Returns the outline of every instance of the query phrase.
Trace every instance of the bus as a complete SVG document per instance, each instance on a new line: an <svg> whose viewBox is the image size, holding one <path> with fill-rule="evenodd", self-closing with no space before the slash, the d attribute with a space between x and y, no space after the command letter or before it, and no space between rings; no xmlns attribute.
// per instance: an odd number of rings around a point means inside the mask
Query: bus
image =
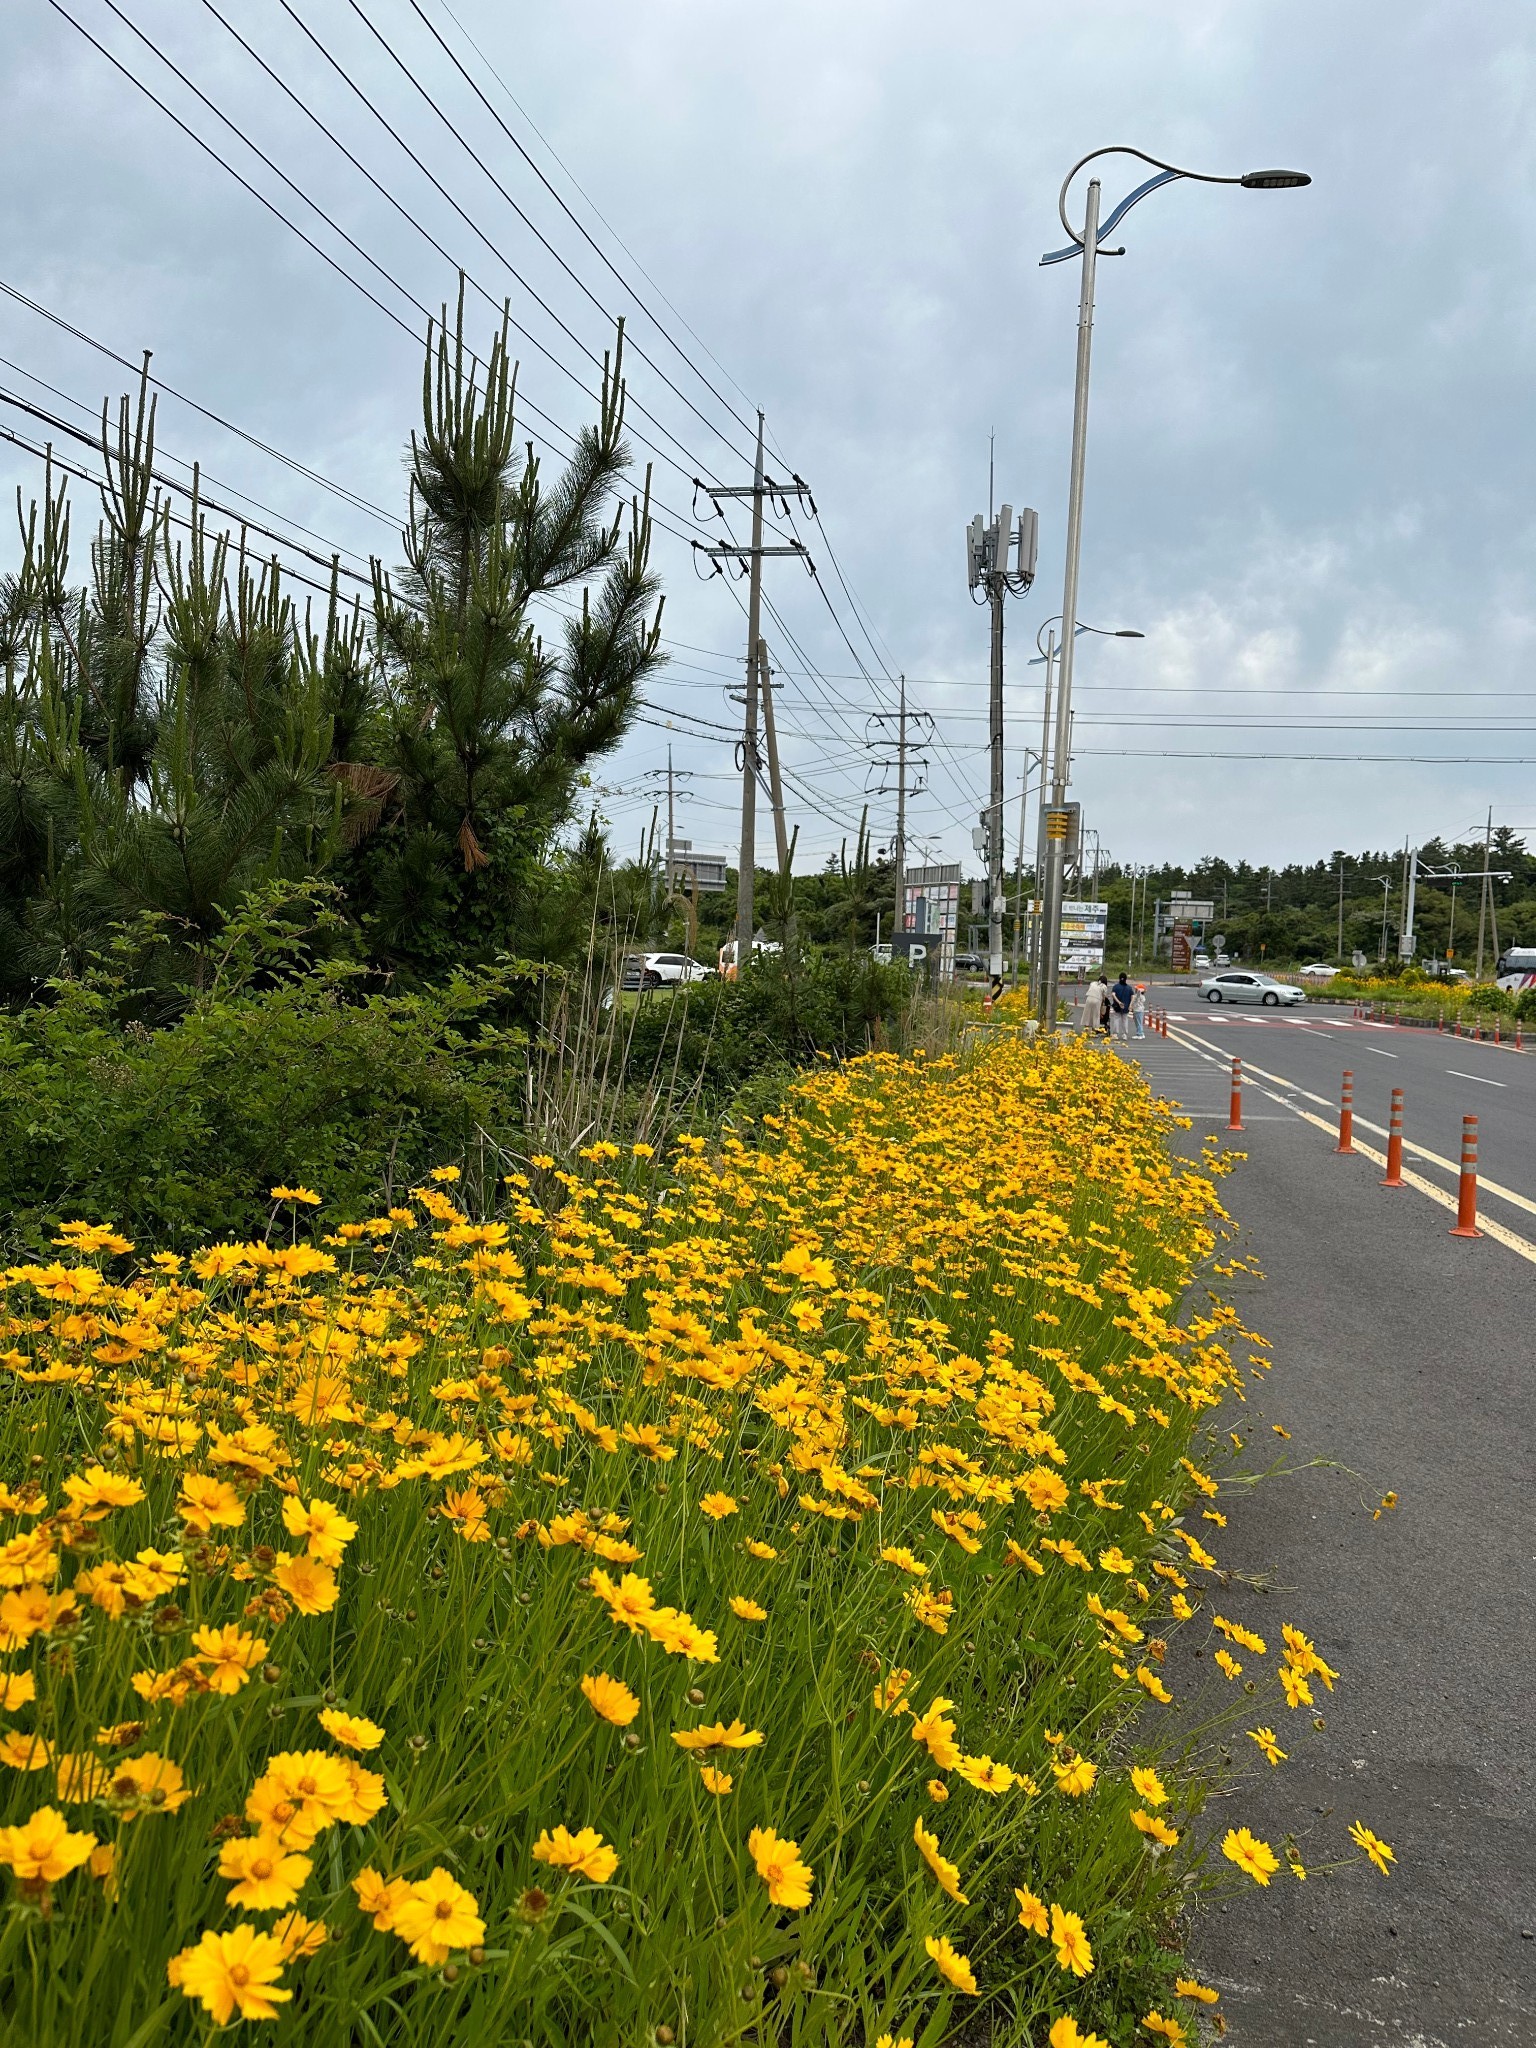
<svg viewBox="0 0 1536 2048"><path fill-rule="evenodd" d="M1495 974L1498 986L1513 991L1536 987L1536 947L1511 946L1501 953L1496 964Z"/></svg>

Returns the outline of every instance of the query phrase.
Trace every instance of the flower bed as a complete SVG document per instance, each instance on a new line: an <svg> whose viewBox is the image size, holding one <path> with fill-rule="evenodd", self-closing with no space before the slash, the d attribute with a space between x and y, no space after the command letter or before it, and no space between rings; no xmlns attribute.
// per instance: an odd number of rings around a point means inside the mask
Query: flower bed
<svg viewBox="0 0 1536 2048"><path fill-rule="evenodd" d="M872 1058L808 1078L759 1145L686 1143L670 1162L596 1145L572 1173L532 1160L493 1222L461 1214L446 1172L385 1217L328 1226L308 1190L278 1190L276 1241L141 1258L106 1228L68 1226L56 1262L6 1273L0 1453L0 1860L11 1867L0 1954L12 2038L43 2047L204 2040L210 2019L312 2044L935 2042L985 2010L996 2041L1183 2039L1201 1989L1182 1974L1174 1910L1196 1862L1201 1780L1158 1754L1188 1744L1161 1672L1166 1639L1210 1575L1214 1485L1189 1458L1200 1419L1243 1380L1251 1339L1228 1308L1173 1320L1224 1222L1209 1167L1178 1162L1140 1079L1093 1048L999 1044L962 1062ZM1327 1666L1290 1630L1278 1675L1296 1706ZM1238 1829L1225 1853L1262 1883L1278 1859ZM1259 1661L1259 1638L1217 1619Z"/></svg>

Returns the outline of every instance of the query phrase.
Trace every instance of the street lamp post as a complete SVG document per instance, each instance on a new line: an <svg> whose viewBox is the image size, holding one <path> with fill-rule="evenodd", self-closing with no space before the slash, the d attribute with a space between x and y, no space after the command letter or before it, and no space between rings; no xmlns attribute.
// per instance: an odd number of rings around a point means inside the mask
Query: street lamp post
<svg viewBox="0 0 1536 2048"><path fill-rule="evenodd" d="M1307 173L1279 170L1250 172L1234 177L1218 177L1177 168L1129 146L1113 145L1091 152L1074 165L1062 185L1057 207L1070 246L1042 257L1042 265L1082 258L1061 642L1056 711L1056 744L1046 836L1048 857L1043 898L1040 1019L1044 1030L1053 1030L1056 1022L1066 820L1065 812L1071 723L1071 688L1079 576L1082 511L1095 276L1101 235L1109 235L1135 204L1159 186L1181 179L1259 189L1284 189L1310 184ZM1067 193L1074 177L1088 163L1109 154L1127 154L1153 166L1155 175L1133 190L1100 225L1101 185L1096 177L1088 183L1082 233L1073 230L1066 212ZM1123 249L1103 249L1104 255L1122 255Z"/></svg>
<svg viewBox="0 0 1536 2048"><path fill-rule="evenodd" d="M1039 996L1041 965L1041 932L1045 921L1043 895L1047 819L1052 799L1047 773L1053 696L1053 674L1058 653L1055 626L1060 623L1060 614L1043 622L1037 632L1038 657L1027 665L1045 665L1037 854L1035 896L1041 907L1032 920L1030 947L1030 999ZM1124 639L1142 639L1146 636L1138 629L1102 629L1078 621L1074 627L1073 638L1086 634ZM1060 777L1063 783L1069 780L1069 764ZM1045 646L1041 646L1041 635L1045 635Z"/></svg>

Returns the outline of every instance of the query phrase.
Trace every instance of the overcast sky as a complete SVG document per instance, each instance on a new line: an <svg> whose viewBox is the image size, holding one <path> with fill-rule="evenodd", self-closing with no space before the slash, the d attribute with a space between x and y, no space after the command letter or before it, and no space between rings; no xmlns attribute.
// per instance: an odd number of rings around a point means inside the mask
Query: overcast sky
<svg viewBox="0 0 1536 2048"><path fill-rule="evenodd" d="M754 407L766 409L774 465L808 479L825 528L799 521L833 611L797 562L769 562L767 640L783 675L780 721L803 862L836 850L880 776L865 747L870 714L894 706L897 673L938 723L911 836L936 858L966 858L985 783L987 621L965 592L963 525L987 500L988 433L995 430L998 496L1040 509L1039 581L1008 607L1010 845L1025 745L1039 745L1038 627L1060 609L1078 266L1037 267L1062 240L1055 195L1073 160L1110 141L1217 174L1279 163L1311 171L1309 191L1271 194L1180 184L1154 194L1124 224L1125 258L1100 263L1080 616L1144 630L1146 642L1080 642L1075 793L1116 858L1282 861L1500 823L1536 827L1532 592L1533 94L1536 18L1528 4L1222 0L985 10L973 19L914 0L783 0L770 11L684 0L534 9L471 1L205 0L6 0L6 119L0 127L0 279L130 359L147 346L167 384L392 515L402 502L401 449L419 404L421 312L451 294L459 261L494 300L511 293L526 400L566 428L584 422L608 312L631 315L631 427L654 443L670 653L649 717L599 775L619 845L638 839L670 741L690 794L680 827L700 848L733 848L739 811L726 723L745 638L739 588L695 579L692 475L746 481ZM161 446L334 544L399 557L390 525L165 398ZM0 389L76 421L127 382L118 365L0 296ZM69 24L65 9L399 317L397 325L243 190ZM672 337L652 326L433 41L436 25L500 116ZM164 67L161 52L378 263L371 269ZM346 82L362 88L463 210L439 196ZM303 111L318 114L400 204L373 191ZM0 442L0 483L34 488L35 464ZM287 101L214 15L214 5L299 96ZM1104 168L1106 207L1144 175L1124 158ZM50 431L5 401L0 427L41 439ZM562 272L488 171L593 294ZM892 797L871 796L876 841L890 834ZM471 294L471 325L489 334L491 307Z"/></svg>

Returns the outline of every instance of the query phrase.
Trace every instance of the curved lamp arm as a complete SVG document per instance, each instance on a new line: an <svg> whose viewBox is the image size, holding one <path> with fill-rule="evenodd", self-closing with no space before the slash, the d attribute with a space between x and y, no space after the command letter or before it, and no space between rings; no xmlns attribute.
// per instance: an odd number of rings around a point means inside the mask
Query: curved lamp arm
<svg viewBox="0 0 1536 2048"><path fill-rule="evenodd" d="M1220 184L1235 184L1250 189L1287 189L1310 184L1309 174L1281 170L1259 171L1233 175L1203 174L1172 165L1130 145L1107 145L1084 156L1072 167L1062 185L1058 200L1058 213L1065 231L1071 239L1067 248L1042 256L1041 266L1069 260L1082 254L1083 240L1068 220L1065 204L1070 185L1080 170L1098 157L1109 154L1126 154L1154 167L1154 174L1124 198L1101 224L1098 233L1100 238L1110 234L1136 203L1161 186L1179 179ZM1096 245L1096 252L1107 256L1125 254L1124 250L1105 248L1101 238Z"/></svg>

